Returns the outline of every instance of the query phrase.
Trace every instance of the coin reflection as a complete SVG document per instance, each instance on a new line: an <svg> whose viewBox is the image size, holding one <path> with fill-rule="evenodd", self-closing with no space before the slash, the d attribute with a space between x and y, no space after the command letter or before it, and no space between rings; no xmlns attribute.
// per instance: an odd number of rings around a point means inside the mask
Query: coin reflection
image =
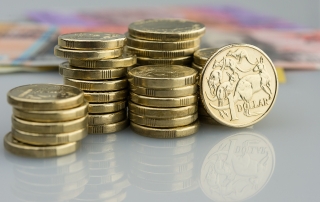
<svg viewBox="0 0 320 202"><path fill-rule="evenodd" d="M255 195L261 191L268 182L273 173L275 165L275 153L272 145L266 137L255 133L245 132L229 136L218 143L213 147L206 156L202 165L200 179L201 188L205 195L214 201L242 201Z"/></svg>
<svg viewBox="0 0 320 202"><path fill-rule="evenodd" d="M83 139L83 146L87 153L89 170L90 171L89 176L88 182L85 187L84 192L75 198L73 201L123 201L126 197L126 192L125 188L129 185L129 183L125 175L122 158L125 153L120 147L120 141L120 136L116 134L107 134L109 135L101 134L89 135L84 141Z"/></svg>
<svg viewBox="0 0 320 202"><path fill-rule="evenodd" d="M84 156L79 154L80 151L76 153L61 157L48 159L37 159L23 158L11 156L7 158L12 162L15 180L12 189L15 196L19 199L23 201L64 201L73 199L82 193L88 180L89 171Z"/></svg>
<svg viewBox="0 0 320 202"><path fill-rule="evenodd" d="M195 161L194 163L195 155L195 137L191 136L177 139L163 139L155 141L153 139L136 135L133 135L130 147L130 164L129 179L132 184L141 189L148 192L167 193L182 192L197 187L197 181L195 175Z"/></svg>

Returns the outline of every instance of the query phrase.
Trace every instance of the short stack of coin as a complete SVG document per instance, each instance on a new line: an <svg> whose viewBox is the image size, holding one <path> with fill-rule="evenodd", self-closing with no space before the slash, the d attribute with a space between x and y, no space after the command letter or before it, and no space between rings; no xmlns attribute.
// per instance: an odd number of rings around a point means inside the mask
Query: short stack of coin
<svg viewBox="0 0 320 202"><path fill-rule="evenodd" d="M14 107L12 119L12 131L5 136L4 143L6 149L16 154L33 157L49 157L65 155L74 152L79 148L80 142L87 134L87 129L88 115L87 117L88 104L84 99L83 93L80 89L70 86L50 84L33 84L18 87L13 89L8 92L8 102Z"/></svg>
<svg viewBox="0 0 320 202"><path fill-rule="evenodd" d="M64 83L68 85L75 86L83 90L85 98L89 103L88 128L88 133L111 133L124 129L128 124L127 117L126 102L128 90L127 89L127 81L126 76L128 68L136 63L136 57L132 54L123 52L123 48L125 44L125 36L121 34L99 33L72 33L70 34L60 35L58 39L58 46L55 47L55 55L64 58L69 59L69 62L62 63L60 66L60 74L64 76Z"/></svg>
<svg viewBox="0 0 320 202"><path fill-rule="evenodd" d="M141 135L157 138L172 138L188 136L196 133L199 124L197 120L198 116L197 111L197 71L189 67L176 65L147 65L145 66L139 66L130 70L128 76L131 91L129 105L129 116L132 129L137 133Z"/></svg>
<svg viewBox="0 0 320 202"><path fill-rule="evenodd" d="M205 33L205 26L201 23L177 19L149 19L135 22L130 24L127 35L127 50L137 55L137 63L140 65L181 65L190 66L192 61L192 54L200 47L200 37Z"/></svg>
<svg viewBox="0 0 320 202"><path fill-rule="evenodd" d="M192 67L200 73L202 73L201 72L207 61L218 49L219 48L203 48L205 49L200 49L198 50L194 53ZM200 97L198 103L198 108L199 120L202 122L210 124L220 124L210 116L205 109L202 103Z"/></svg>

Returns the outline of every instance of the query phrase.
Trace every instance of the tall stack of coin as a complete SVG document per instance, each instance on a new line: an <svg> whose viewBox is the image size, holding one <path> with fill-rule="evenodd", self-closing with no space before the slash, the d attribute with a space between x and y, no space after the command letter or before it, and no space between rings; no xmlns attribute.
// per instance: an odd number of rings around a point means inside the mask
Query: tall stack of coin
<svg viewBox="0 0 320 202"><path fill-rule="evenodd" d="M13 89L8 92L8 102L14 107L12 119L12 131L5 136L4 143L6 149L16 154L34 157L49 157L65 155L73 152L79 148L80 142L87 134L87 126L88 118L87 116L88 104L84 99L83 93L80 89L70 86L50 84L33 84L18 87Z"/></svg>
<svg viewBox="0 0 320 202"><path fill-rule="evenodd" d="M127 35L127 50L137 55L137 63L140 65L183 65L190 66L192 61L192 54L200 47L200 37L205 33L205 26L200 23L185 20L175 19L149 19L135 22L130 24Z"/></svg>
<svg viewBox="0 0 320 202"><path fill-rule="evenodd" d="M128 68L136 63L136 57L131 54L122 52L125 44L125 36L121 34L101 33L73 33L68 34L60 35L58 39L58 46L54 47L55 55L63 58L70 59L69 62L65 62L60 65L60 74L64 76L64 83L68 85L75 86L83 90L85 98L89 103L88 130L89 133L110 133L121 130L128 125L126 107L127 91L127 81L126 76Z"/></svg>
<svg viewBox="0 0 320 202"><path fill-rule="evenodd" d="M171 138L188 136L195 133L198 129L197 98L197 86L196 82L197 78L197 71L189 67L176 65L147 65L145 66L139 66L130 70L128 74L128 78L130 85L129 117L131 122L131 126L134 131L140 135L158 138Z"/></svg>
<svg viewBox="0 0 320 202"><path fill-rule="evenodd" d="M205 49L200 49L195 52L193 56L193 60L192 67L200 73L202 73L201 72L207 61L218 49L219 48L203 48ZM198 107L199 120L202 122L210 124L220 124L210 116L205 109L201 100L199 96ZM218 62L217 61L217 65L220 65L222 68L222 64L218 64ZM212 77L213 77L217 76L213 74ZM210 79L207 81L210 82Z"/></svg>

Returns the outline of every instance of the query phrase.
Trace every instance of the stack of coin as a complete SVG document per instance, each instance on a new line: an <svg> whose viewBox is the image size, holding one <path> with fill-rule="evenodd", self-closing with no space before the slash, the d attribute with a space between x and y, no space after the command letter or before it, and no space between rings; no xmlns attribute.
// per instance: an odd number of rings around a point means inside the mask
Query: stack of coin
<svg viewBox="0 0 320 202"><path fill-rule="evenodd" d="M190 66L192 61L192 54L200 47L200 37L205 33L205 26L200 23L185 20L175 19L149 19L135 22L130 24L127 35L127 50L137 55L137 63L140 65L183 65Z"/></svg>
<svg viewBox="0 0 320 202"><path fill-rule="evenodd" d="M99 33L73 33L69 34L60 35L58 39L58 46L54 48L55 55L64 58L69 59L69 62L65 62L60 65L60 74L64 76L64 82L65 84L77 87L83 90L85 98L89 103L88 128L88 133L111 133L124 129L128 124L126 107L127 91L127 81L126 76L128 68L136 63L136 57L131 54L123 52L123 48L125 44L125 36L121 34Z"/></svg>
<svg viewBox="0 0 320 202"><path fill-rule="evenodd" d="M18 87L13 89L8 92L8 102L14 107L12 119L12 131L5 136L4 143L6 149L16 154L34 157L49 157L65 155L73 152L79 148L80 142L87 134L87 126L88 118L87 116L88 104L84 99L83 93L80 89L70 86L50 84L33 84Z"/></svg>
<svg viewBox="0 0 320 202"><path fill-rule="evenodd" d="M200 73L208 60L218 49L219 48L203 48L205 49L200 49L195 52L193 56L193 60L192 67ZM213 125L219 124L218 122L209 115L205 109L201 100L199 96L198 107L199 121L209 124L215 124ZM221 66L222 68L222 63Z"/></svg>
<svg viewBox="0 0 320 202"><path fill-rule="evenodd" d="M130 70L128 76L131 91L129 105L129 116L132 128L135 132L141 135L158 138L171 138L188 136L195 133L198 129L197 98L197 86L196 82L197 76L197 71L189 67L176 65L148 65L144 66L139 66Z"/></svg>

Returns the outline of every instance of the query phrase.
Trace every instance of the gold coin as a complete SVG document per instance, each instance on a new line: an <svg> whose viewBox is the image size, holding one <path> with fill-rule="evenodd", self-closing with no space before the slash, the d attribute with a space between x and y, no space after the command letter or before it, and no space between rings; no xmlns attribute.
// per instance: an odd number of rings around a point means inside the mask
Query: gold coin
<svg viewBox="0 0 320 202"><path fill-rule="evenodd" d="M198 86L195 84L186 86L182 87L174 88L156 89L153 89L130 85L130 90L134 93L139 95L143 95L153 97L181 97L196 94L198 89Z"/></svg>
<svg viewBox="0 0 320 202"><path fill-rule="evenodd" d="M85 80L101 80L114 79L118 78L125 77L127 72L126 68L103 69L84 69L76 68L72 66L70 66L68 62L64 62L59 65L59 70L60 74L64 76L64 77L76 79Z"/></svg>
<svg viewBox="0 0 320 202"><path fill-rule="evenodd" d="M167 66L159 65L148 65L144 66L139 66L130 70L128 73L129 81L132 85L144 87L149 88L174 88L181 87L194 84L196 83L197 73L194 69L184 66L174 65Z"/></svg>
<svg viewBox="0 0 320 202"><path fill-rule="evenodd" d="M102 91L113 91L120 90L126 88L128 83L127 79L120 79L108 80L92 81L78 80L76 79L64 78L64 84L67 85L74 86L81 89L85 91L95 91L93 92Z"/></svg>
<svg viewBox="0 0 320 202"><path fill-rule="evenodd" d="M186 49L174 50L169 51L163 50L153 50L141 49L129 46L126 46L128 52L132 52L130 53L135 54L139 57L159 58L165 59L169 58L173 58L189 56L193 54L195 51L199 49L199 46L191 48Z"/></svg>
<svg viewBox="0 0 320 202"><path fill-rule="evenodd" d="M11 133L8 133L4 138L4 147L9 151L15 154L25 156L41 158L53 157L66 155L74 152L79 148L81 143L80 141L54 146L34 146L22 143L12 138L12 137Z"/></svg>
<svg viewBox="0 0 320 202"><path fill-rule="evenodd" d="M168 58L163 59L161 58L155 58L141 57L137 57L137 63L141 65L180 65L189 66L192 62L192 57L190 56L185 56L187 57Z"/></svg>
<svg viewBox="0 0 320 202"><path fill-rule="evenodd" d="M204 49L200 49L195 52L193 56L194 62L197 65L203 67L206 63L209 58L216 52L218 51L218 48L202 48Z"/></svg>
<svg viewBox="0 0 320 202"><path fill-rule="evenodd" d="M68 109L80 106L84 101L83 97L83 93L80 89L70 86L61 85L53 84L31 84L17 87L13 89L8 92L7 97L8 103L12 105L14 108L26 110L44 111L51 110L59 110Z"/></svg>
<svg viewBox="0 0 320 202"><path fill-rule="evenodd" d="M198 116L199 121L207 124L214 125L221 125L220 123L215 120L211 117L210 116L200 115L200 112L199 114L199 118Z"/></svg>
<svg viewBox="0 0 320 202"><path fill-rule="evenodd" d="M192 123L197 120L198 116L198 114L197 113L190 115L188 115L183 117L173 118L151 118L138 115L131 112L129 115L130 121L140 125L151 127L161 128L178 127L187 125Z"/></svg>
<svg viewBox="0 0 320 202"><path fill-rule="evenodd" d="M131 23L128 28L128 31L131 36L142 39L156 41L181 41L194 39L199 37L203 35L205 31L205 26L200 23L190 21L175 19L146 19L148 20L143 20Z"/></svg>
<svg viewBox="0 0 320 202"><path fill-rule="evenodd" d="M130 97L131 101L137 104L145 106L156 107L181 107L191 105L193 105L197 103L197 96L195 95L191 95L182 97L172 98L164 98L150 97L138 95L134 93L130 93Z"/></svg>
<svg viewBox="0 0 320 202"><path fill-rule="evenodd" d="M192 39L193 40L177 41L173 42L157 41L153 41L143 40L136 38L132 37L128 34L126 34L127 41L126 44L127 45L131 47L140 48L138 49L158 50L176 50L192 48L201 46L200 45L200 38Z"/></svg>
<svg viewBox="0 0 320 202"><path fill-rule="evenodd" d="M102 114L89 114L88 117L88 125L91 126L99 125L110 124L118 122L126 118L126 110L122 110L114 113Z"/></svg>
<svg viewBox="0 0 320 202"><path fill-rule="evenodd" d="M74 142L81 140L87 136L88 132L87 133L87 128L85 128L71 132L54 134L32 133L26 132L13 128L11 132L14 139L27 144L36 145L57 145L69 143Z"/></svg>
<svg viewBox="0 0 320 202"><path fill-rule="evenodd" d="M149 137L158 138L173 138L184 137L189 136L197 132L199 127L199 122L197 121L189 125L180 127L172 128L155 128L143 126L136 124L132 122L130 124L133 131L140 135Z"/></svg>
<svg viewBox="0 0 320 202"><path fill-rule="evenodd" d="M132 102L128 102L129 110L135 114L150 118L175 118L187 116L196 113L198 108L197 105L191 105L182 107L170 108L162 108L148 107L136 104Z"/></svg>
<svg viewBox="0 0 320 202"><path fill-rule="evenodd" d="M203 68L203 67L198 65L194 63L193 62L191 67L199 72L201 72Z"/></svg>
<svg viewBox="0 0 320 202"><path fill-rule="evenodd" d="M79 32L77 33L72 33L60 35L58 38L58 45L61 47L69 49L91 49L89 50L96 49L114 49L123 47L125 44L125 39L126 39L125 35L121 34L113 33L83 32Z"/></svg>
<svg viewBox="0 0 320 202"><path fill-rule="evenodd" d="M12 116L12 124L15 129L27 132L34 133L52 134L53 133L66 133L75 131L87 127L87 124L88 120L87 116L82 118L70 121L46 123L34 122L23 120L16 117Z"/></svg>
<svg viewBox="0 0 320 202"><path fill-rule="evenodd" d="M254 46L246 44L233 44L221 48L214 54L210 58L203 69L201 79L199 83L201 88L200 92L202 102L209 115L221 124L237 128L250 126L261 120L271 109L274 104L278 91L278 82L276 70L270 58L261 50Z"/></svg>
<svg viewBox="0 0 320 202"><path fill-rule="evenodd" d="M24 120L30 121L41 122L45 123L48 122L60 122L73 120L78 119L87 115L88 111L88 103L85 101L81 106L74 108L64 110L48 111L32 111L24 110L13 108L13 114L14 116Z"/></svg>
<svg viewBox="0 0 320 202"><path fill-rule="evenodd" d="M122 48L109 50L108 49L104 50L78 50L68 49L62 48L57 45L54 48L54 54L55 56L67 59L71 59L88 60L99 60L103 59L114 58L118 57L122 55L123 50Z"/></svg>
<svg viewBox="0 0 320 202"><path fill-rule="evenodd" d="M115 112L119 111L125 108L126 106L126 100L121 101L106 103L90 103L88 108L88 112L91 114L99 114Z"/></svg>
<svg viewBox="0 0 320 202"><path fill-rule="evenodd" d="M97 60L80 60L70 59L70 65L83 68L99 68L103 69L112 68L116 68L127 67L132 66L136 64L137 60L136 56L132 54L127 52L123 52L123 53L120 57L107 59Z"/></svg>
<svg viewBox="0 0 320 202"><path fill-rule="evenodd" d="M89 134L100 134L117 132L124 129L128 126L128 120L126 119L124 120L116 123L100 125L92 126L88 126L88 130Z"/></svg>
<svg viewBox="0 0 320 202"><path fill-rule="evenodd" d="M85 99L90 103L104 103L120 101L127 99L128 92L126 88L125 90L116 91L104 92L85 92L84 95Z"/></svg>

